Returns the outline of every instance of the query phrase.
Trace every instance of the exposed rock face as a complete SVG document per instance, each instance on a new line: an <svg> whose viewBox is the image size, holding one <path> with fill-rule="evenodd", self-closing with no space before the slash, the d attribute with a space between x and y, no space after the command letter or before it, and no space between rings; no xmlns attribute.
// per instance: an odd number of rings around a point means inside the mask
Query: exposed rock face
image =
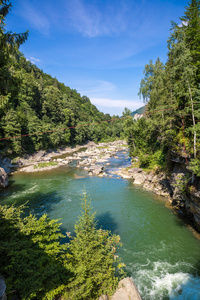
<svg viewBox="0 0 200 300"><path fill-rule="evenodd" d="M185 204L188 206L186 206L189 212L192 216L193 220L193 222L198 231L200 232L200 183L199 179L198 182L196 179L196 189L192 191L191 192L190 197L190 201Z"/></svg>
<svg viewBox="0 0 200 300"><path fill-rule="evenodd" d="M105 295L103 295L97 300L142 300L138 290L133 281L132 278L127 277L120 281L116 290L116 291L113 296L109 297Z"/></svg>
<svg viewBox="0 0 200 300"><path fill-rule="evenodd" d="M170 202L172 203L173 207L176 211L180 212L190 220L193 224L196 229L200 232L200 182L199 178L196 178L194 186L189 189L188 182L191 177L191 173L187 169L186 164L179 161L174 162L174 167L170 177L166 176L166 174L162 172L158 174L151 172L147 174L146 172L139 168L132 168L128 170L129 175L130 174L134 184L142 185L146 190L152 191L156 194L162 196L167 197Z"/></svg>
<svg viewBox="0 0 200 300"><path fill-rule="evenodd" d="M0 168L0 187L4 187L5 188L8 184L8 176L4 169L2 168Z"/></svg>
<svg viewBox="0 0 200 300"><path fill-rule="evenodd" d="M7 299L6 294L6 285L3 277L0 275L0 300L6 300Z"/></svg>

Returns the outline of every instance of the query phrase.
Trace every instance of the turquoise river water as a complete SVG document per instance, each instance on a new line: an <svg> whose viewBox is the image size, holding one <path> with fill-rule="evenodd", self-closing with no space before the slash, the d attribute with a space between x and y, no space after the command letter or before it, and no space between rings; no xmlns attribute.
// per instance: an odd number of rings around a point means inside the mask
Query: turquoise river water
<svg viewBox="0 0 200 300"><path fill-rule="evenodd" d="M39 216L46 212L51 218L61 219L63 232L69 231L73 232L74 224L80 214L80 203L84 188L92 200L92 206L100 226L120 235L123 245L119 251L119 255L127 266L128 273L134 280L139 289L143 300L154 300L179 299L196 300L200 299L200 243L185 226L181 220L170 210L165 207L165 199L144 190L140 187L134 186L131 180L121 179L111 173L117 168L131 164L128 155L123 153L118 153L119 158L110 158L110 164L106 170L108 177L91 177L83 170L76 168L74 163L70 166L61 167L47 172L26 173L17 173L10 178L10 186L4 190L0 192L0 204L11 204L15 202L18 205L28 201L29 210Z"/></svg>

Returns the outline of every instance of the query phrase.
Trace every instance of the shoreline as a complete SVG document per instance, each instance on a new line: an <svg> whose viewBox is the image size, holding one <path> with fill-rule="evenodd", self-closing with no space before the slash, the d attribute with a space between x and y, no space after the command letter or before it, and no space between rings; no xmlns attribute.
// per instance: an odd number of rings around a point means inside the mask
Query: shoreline
<svg viewBox="0 0 200 300"><path fill-rule="evenodd" d="M19 158L17 162L19 165L16 170L9 174L14 174L19 172L23 172L30 173L35 172L48 171L57 168L61 166L68 165L73 161L77 161L77 168L82 167L86 170L87 167L93 167L94 170L100 163L104 163L110 158L115 155L117 151L123 150L127 149L127 143L123 140L118 140L118 141L103 143L98 143L90 142L84 145L79 145L73 148L71 147L60 148L56 150L39 151L30 156L26 157ZM51 163L55 163L55 165L51 165ZM39 163L40 167L37 167ZM94 175L99 175L98 173ZM42 163L44 166L43 168Z"/></svg>
<svg viewBox="0 0 200 300"><path fill-rule="evenodd" d="M90 176L109 177L109 174L104 172L104 166L109 165L108 160L112 157L117 158L116 153L122 151L127 152L127 142L123 140L118 140L118 141L103 143L98 143L90 142L84 145L79 145L75 147L68 147L45 151L39 151L30 156L19 158L17 162L19 166L13 165L18 169L9 174L15 174L19 172L30 173L35 172L50 171L61 166L69 166L75 160L77 164L76 167L84 169ZM138 164L133 163L129 167L119 168L115 171L112 172L121 178L133 180L133 184L139 185L145 189L165 198L165 206L173 211L177 216L177 217L182 219L185 225L193 234L196 238L200 240L200 232L195 227L194 218L195 220L195 214L193 216L186 211L183 214L182 207L177 206L174 200L174 195L175 193L173 189L174 179L170 181L163 172L156 174L155 172L151 171L147 173L143 169L133 166ZM36 166L44 164L41 168ZM176 195L176 196L179 201L179 195ZM55 164L57 165L51 165L51 163Z"/></svg>

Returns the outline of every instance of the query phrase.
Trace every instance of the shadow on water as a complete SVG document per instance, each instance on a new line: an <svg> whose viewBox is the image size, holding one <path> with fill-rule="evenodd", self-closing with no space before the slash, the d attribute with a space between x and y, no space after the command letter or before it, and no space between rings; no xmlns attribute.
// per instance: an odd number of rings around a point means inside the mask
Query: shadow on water
<svg viewBox="0 0 200 300"><path fill-rule="evenodd" d="M15 206L19 206L25 204L25 210L24 208L25 215L29 214L29 212L30 212L40 217L42 215L45 213L48 214L53 210L53 205L59 203L63 199L59 194L57 191L51 191L46 193L42 192L33 192L29 194L24 193L24 195L20 194L21 195L17 196L17 192L25 191L24 190L24 185L22 184L13 185L13 191L11 185L9 189L8 193L12 196L13 196L9 202L4 203L3 199L7 197L6 191L1 197L0 205L1 204L2 205L6 204L11 205L14 203Z"/></svg>
<svg viewBox="0 0 200 300"><path fill-rule="evenodd" d="M115 221L110 212L106 212L104 213L96 216L95 221L97 221L97 227L98 229L101 228L105 230L108 230L112 232L113 233L117 234L118 226L118 225Z"/></svg>
<svg viewBox="0 0 200 300"><path fill-rule="evenodd" d="M25 184L15 184L15 181L13 180L9 180L9 186L5 188L0 189L0 202L4 200L8 197L8 193L10 196L12 193L23 192L25 190L26 186Z"/></svg>
<svg viewBox="0 0 200 300"><path fill-rule="evenodd" d="M40 216L45 213L50 214L50 213L53 209L52 205L59 203L62 199L58 192L54 191L52 191L48 193L37 192L31 195L31 200L28 202L29 210L30 211L35 214ZM28 201L29 199L29 197L25 197L27 198Z"/></svg>

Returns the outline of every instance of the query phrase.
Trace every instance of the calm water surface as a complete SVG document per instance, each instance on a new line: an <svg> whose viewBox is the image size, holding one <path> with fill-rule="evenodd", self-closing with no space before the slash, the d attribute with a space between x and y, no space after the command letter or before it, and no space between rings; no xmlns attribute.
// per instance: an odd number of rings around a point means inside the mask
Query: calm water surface
<svg viewBox="0 0 200 300"><path fill-rule="evenodd" d="M11 185L0 193L0 204L21 204L28 201L29 210L39 216L47 212L50 218L61 219L63 232L69 231L73 232L75 222L80 214L80 203L84 188L92 200L92 205L100 226L120 235L124 246L119 250L119 254L126 265L129 273L133 278L141 293L143 300L175 299L200 300L200 279L198 275L200 270L200 243L176 216L164 206L164 199L133 185L131 180L120 179L116 176L112 175L112 171L121 166L128 165L130 161L127 155L120 153L119 159L111 158L111 165L107 167L108 178L89 177L85 171L72 167L61 167L55 170L27 174L19 173L10 178Z"/></svg>

